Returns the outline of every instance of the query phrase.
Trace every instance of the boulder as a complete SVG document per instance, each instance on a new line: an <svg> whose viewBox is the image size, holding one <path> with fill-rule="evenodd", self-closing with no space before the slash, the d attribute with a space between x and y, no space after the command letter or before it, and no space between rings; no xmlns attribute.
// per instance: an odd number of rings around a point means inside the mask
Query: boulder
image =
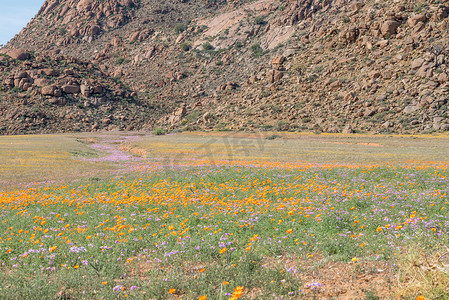
<svg viewBox="0 0 449 300"><path fill-rule="evenodd" d="M338 80L337 80L333 82L329 85L329 89L332 91L338 90L338 89L342 87L342 82Z"/></svg>
<svg viewBox="0 0 449 300"><path fill-rule="evenodd" d="M57 76L58 74L59 73L55 70L51 68L44 68L46 69L42 69L41 72L41 73L46 75L49 76Z"/></svg>
<svg viewBox="0 0 449 300"><path fill-rule="evenodd" d="M50 82L48 79L44 78L38 78L34 80L34 84L37 86L42 87L47 86L51 83Z"/></svg>
<svg viewBox="0 0 449 300"><path fill-rule="evenodd" d="M94 85L92 88L92 93L95 94L99 94L103 93L103 89L102 86L98 85Z"/></svg>
<svg viewBox="0 0 449 300"><path fill-rule="evenodd" d="M272 59L272 65L277 66L279 66L283 64L285 60L285 57L283 56L278 56L280 57L276 57Z"/></svg>
<svg viewBox="0 0 449 300"><path fill-rule="evenodd" d="M53 96L58 97L62 96L62 91L57 86L53 85L48 85L50 86L46 86L42 87L41 92L42 95L49 96Z"/></svg>
<svg viewBox="0 0 449 300"><path fill-rule="evenodd" d="M88 10L91 6L91 5L93 2L93 0L82 0L77 4L76 9L79 11Z"/></svg>
<svg viewBox="0 0 449 300"><path fill-rule="evenodd" d="M100 26L96 25L95 25L91 27L89 31L90 36L94 36L92 37L99 35L101 30Z"/></svg>
<svg viewBox="0 0 449 300"><path fill-rule="evenodd" d="M26 50L22 49L12 49L7 52L7 53L11 58L21 60L25 60L30 58L30 55Z"/></svg>
<svg viewBox="0 0 449 300"><path fill-rule="evenodd" d="M343 134L350 134L354 133L354 132L351 126L349 125L350 124L346 125L342 131Z"/></svg>
<svg viewBox="0 0 449 300"><path fill-rule="evenodd" d="M425 61L423 58L417 58L419 59L415 59L411 64L411 68L414 69L418 69L422 66Z"/></svg>
<svg viewBox="0 0 449 300"><path fill-rule="evenodd" d="M28 74L26 71L19 71L21 72L17 72L14 76L15 80L16 79L28 78L29 75Z"/></svg>
<svg viewBox="0 0 449 300"><path fill-rule="evenodd" d="M413 28L414 26L420 22L425 23L427 19L426 15L424 14L418 14L416 15L415 15L410 18L409 18L407 22L409 26Z"/></svg>
<svg viewBox="0 0 449 300"><path fill-rule="evenodd" d="M81 85L80 87L80 91L83 96L88 97L90 96L90 88L86 85Z"/></svg>
<svg viewBox="0 0 449 300"><path fill-rule="evenodd" d="M55 95L54 94L55 89L56 91L56 86L52 85L48 85L50 86L46 86L42 87L41 92L42 95L51 96Z"/></svg>
<svg viewBox="0 0 449 300"><path fill-rule="evenodd" d="M65 85L61 87L63 88L62 89L64 93L69 94L75 94L80 92L80 87L77 85Z"/></svg>
<svg viewBox="0 0 449 300"><path fill-rule="evenodd" d="M404 113L409 114L414 112L420 109L420 107L416 105L408 105L410 106L406 106L403 111Z"/></svg>
<svg viewBox="0 0 449 300"><path fill-rule="evenodd" d="M446 73L443 73L439 74L438 78L438 82L441 84L442 84L446 83L449 79L447 74Z"/></svg>
<svg viewBox="0 0 449 300"><path fill-rule="evenodd" d="M381 32L384 37L387 36L391 35L396 34L397 29L400 25L400 23L394 20L388 20L384 22L381 27Z"/></svg>
<svg viewBox="0 0 449 300"><path fill-rule="evenodd" d="M382 75L381 74L379 71L375 70L372 71L368 73L369 78L374 79L378 78Z"/></svg>

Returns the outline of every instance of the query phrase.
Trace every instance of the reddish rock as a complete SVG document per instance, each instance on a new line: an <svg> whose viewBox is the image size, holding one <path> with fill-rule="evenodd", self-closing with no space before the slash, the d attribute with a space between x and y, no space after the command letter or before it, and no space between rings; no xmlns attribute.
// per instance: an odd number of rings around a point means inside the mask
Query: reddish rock
<svg viewBox="0 0 449 300"><path fill-rule="evenodd" d="M400 25L400 23L394 20L388 20L384 22L381 27L381 32L383 36L386 36L396 34L397 30L397 29Z"/></svg>
<svg viewBox="0 0 449 300"><path fill-rule="evenodd" d="M46 75L49 76L57 76L58 74L59 73L55 70L50 68L44 68L46 69L42 69L41 72Z"/></svg>
<svg viewBox="0 0 449 300"><path fill-rule="evenodd" d="M101 30L100 27L101 26L95 25L91 27L89 32L90 36L95 36L99 35Z"/></svg>
<svg viewBox="0 0 449 300"><path fill-rule="evenodd" d="M56 86L52 85L48 86L46 86L42 87L41 91L42 95L51 96L53 96L56 89Z"/></svg>
<svg viewBox="0 0 449 300"><path fill-rule="evenodd" d="M12 58L20 60L25 60L30 58L30 54L25 50L23 49L13 49L9 51L8 50L7 55L8 55Z"/></svg>
<svg viewBox="0 0 449 300"><path fill-rule="evenodd" d="M413 27L420 22L425 23L427 19L426 15L424 14L419 14L412 16L407 22L410 27Z"/></svg>
<svg viewBox="0 0 449 300"><path fill-rule="evenodd" d="M80 92L80 87L77 85L65 85L61 87L63 88L62 89L64 93L69 94L75 94Z"/></svg>
<svg viewBox="0 0 449 300"><path fill-rule="evenodd" d="M90 90L88 86L86 85L81 85L80 87L80 91L83 96L88 97L90 96Z"/></svg>
<svg viewBox="0 0 449 300"><path fill-rule="evenodd" d="M51 83L50 82L47 78L38 78L34 80L34 84L37 86L42 87L47 86Z"/></svg>
<svg viewBox="0 0 449 300"><path fill-rule="evenodd" d="M19 79L26 78L29 76L27 72L23 71L16 73L14 76L15 79Z"/></svg>
<svg viewBox="0 0 449 300"><path fill-rule="evenodd" d="M276 57L272 59L272 64L276 66L279 66L283 64L286 58L283 56L278 56L280 57Z"/></svg>

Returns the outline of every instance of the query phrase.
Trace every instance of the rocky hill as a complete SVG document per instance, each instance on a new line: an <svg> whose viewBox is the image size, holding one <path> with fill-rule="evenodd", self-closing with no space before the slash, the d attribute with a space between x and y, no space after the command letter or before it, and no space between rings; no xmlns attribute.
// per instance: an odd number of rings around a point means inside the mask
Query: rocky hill
<svg viewBox="0 0 449 300"><path fill-rule="evenodd" d="M2 84L0 93L0 134L81 130L146 129L161 127L183 130L201 129L238 130L304 130L326 132L384 132L413 133L449 130L447 103L449 88L446 60L448 53L449 6L446 1L259 0L255 1L205 0L48 0L27 27L4 47L0 63Z"/></svg>

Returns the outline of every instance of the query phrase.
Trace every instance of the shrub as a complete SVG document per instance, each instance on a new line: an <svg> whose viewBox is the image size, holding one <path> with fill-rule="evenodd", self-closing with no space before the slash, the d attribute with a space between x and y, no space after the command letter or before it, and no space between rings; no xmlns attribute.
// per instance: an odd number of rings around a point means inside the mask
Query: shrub
<svg viewBox="0 0 449 300"><path fill-rule="evenodd" d="M265 25L266 23L265 16L258 16L254 19L254 23L258 25Z"/></svg>
<svg viewBox="0 0 449 300"><path fill-rule="evenodd" d="M184 32L187 28L188 27L184 24L178 24L177 26L176 24L175 31L175 32L179 34L180 33Z"/></svg>
<svg viewBox="0 0 449 300"><path fill-rule="evenodd" d="M253 51L254 56L259 57L263 55L264 53L263 49L261 48L260 43L256 43L251 46L252 53Z"/></svg>
<svg viewBox="0 0 449 300"><path fill-rule="evenodd" d="M117 58L116 63L118 65L125 64L131 61L122 57L118 57L120 58Z"/></svg>
<svg viewBox="0 0 449 300"><path fill-rule="evenodd" d="M187 43L182 43L181 45L181 49L186 52L190 50L191 48L191 46Z"/></svg>
<svg viewBox="0 0 449 300"><path fill-rule="evenodd" d="M203 50L208 51L212 50L215 48L208 42L202 45L203 49Z"/></svg>
<svg viewBox="0 0 449 300"><path fill-rule="evenodd" d="M155 128L154 133L154 134L159 136L160 135L165 135L165 130L163 128L157 127L159 128Z"/></svg>

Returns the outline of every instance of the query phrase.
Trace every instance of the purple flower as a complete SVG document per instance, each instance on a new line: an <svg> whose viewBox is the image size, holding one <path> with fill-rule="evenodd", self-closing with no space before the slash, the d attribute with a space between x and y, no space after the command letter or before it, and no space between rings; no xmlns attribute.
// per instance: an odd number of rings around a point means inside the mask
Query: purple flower
<svg viewBox="0 0 449 300"><path fill-rule="evenodd" d="M116 285L113 289L113 291L120 291L124 290L124 287L121 285Z"/></svg>

